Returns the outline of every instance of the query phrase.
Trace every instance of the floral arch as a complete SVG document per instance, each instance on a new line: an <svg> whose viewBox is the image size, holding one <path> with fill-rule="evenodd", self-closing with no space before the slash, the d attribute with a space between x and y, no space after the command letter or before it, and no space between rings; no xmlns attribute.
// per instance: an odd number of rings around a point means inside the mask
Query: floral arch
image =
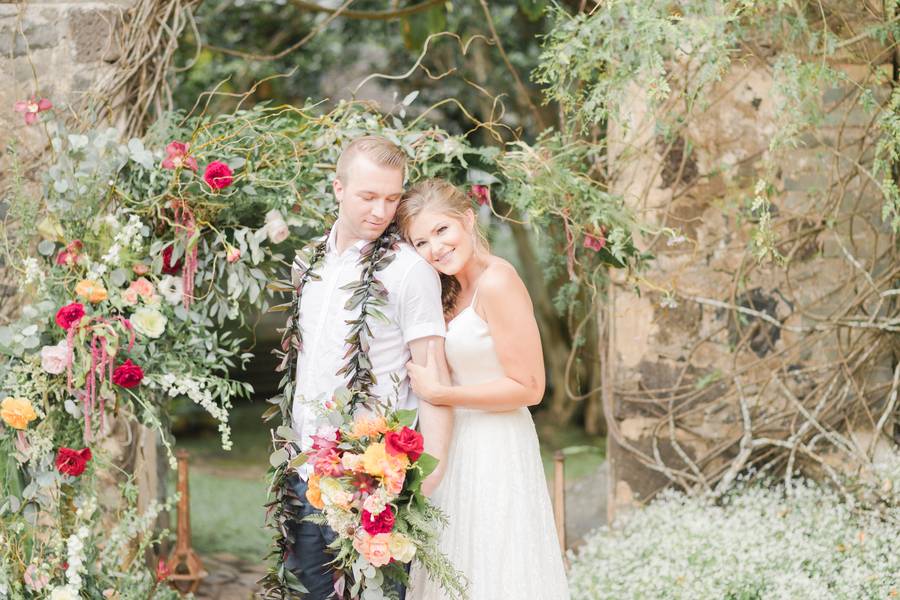
<svg viewBox="0 0 900 600"><path fill-rule="evenodd" d="M121 474L116 483L124 499L110 503L99 491L117 469L123 450L110 434L117 426L139 423L157 432L174 467L168 409L174 398L188 398L218 420L223 448L231 445L228 418L233 398L250 395L250 385L232 379L228 369L243 366L253 355L242 349L243 339L222 329L230 320L242 323L248 310L269 310L274 296L269 284L282 276L295 250L321 230L335 212L329 182L342 143L364 133L379 133L397 142L411 157L410 180L441 175L470 188L474 201L491 208L491 193L502 193L538 227L552 219L564 223L569 240L567 265L573 280L593 278L602 264L623 265L635 251L627 235L628 218L618 201L604 194L581 173L586 150L551 137L529 144L480 148L418 120L405 125L397 115L379 115L363 104L342 103L326 114L314 107L259 107L218 117L167 115L143 137L122 143L115 128L71 131L50 113L51 101L35 99L21 106L27 122L46 129L49 147L40 169L40 197L30 193L19 168L4 235L7 263L19 273L18 317L0 330L0 389L2 400L0 452L4 474L0 498L0 588L15 597L73 598L84 592L93 597L146 598L170 595L143 558L161 533L152 526L164 505L139 502L132 472ZM276 415L281 397L271 399Z"/></svg>

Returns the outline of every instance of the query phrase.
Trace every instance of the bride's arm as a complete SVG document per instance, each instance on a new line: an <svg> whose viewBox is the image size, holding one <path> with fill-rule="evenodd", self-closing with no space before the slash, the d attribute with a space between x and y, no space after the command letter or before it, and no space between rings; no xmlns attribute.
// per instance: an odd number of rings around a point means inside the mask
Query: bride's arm
<svg viewBox="0 0 900 600"><path fill-rule="evenodd" d="M450 406L437 406L420 398L418 413L419 428L424 438L424 451L438 459L438 466L424 481L422 487L423 492L427 497L436 489L446 470L447 458L453 425L453 412ZM409 346L413 365L420 365L427 370L439 381L447 385L451 382L444 355L444 338L432 336L413 340Z"/></svg>
<svg viewBox="0 0 900 600"><path fill-rule="evenodd" d="M484 313L505 376L496 380L477 385L452 386L442 382L426 369L415 365L409 366L409 375L412 387L419 398L436 405L465 407L494 411L504 411L538 404L543 397L545 382L544 366L539 332L527 290L513 267L507 264L498 264L485 273L479 283L478 305Z"/></svg>

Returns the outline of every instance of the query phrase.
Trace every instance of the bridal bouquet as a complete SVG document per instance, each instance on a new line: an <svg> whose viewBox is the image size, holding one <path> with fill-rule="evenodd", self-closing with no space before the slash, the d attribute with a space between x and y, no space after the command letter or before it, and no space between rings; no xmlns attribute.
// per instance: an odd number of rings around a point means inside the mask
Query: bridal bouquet
<svg viewBox="0 0 900 600"><path fill-rule="evenodd" d="M396 583L407 584L409 563L415 558L434 580L438 580L451 597L464 598L465 587L461 576L438 548L438 535L446 520L440 510L428 501L421 491L422 482L437 466L437 459L423 452L424 442L422 435L413 429L416 411L389 411L381 409L364 415L350 416L350 391L340 390L326 406L328 423L320 427L312 437L313 445L309 450L299 453L289 461L292 466L306 465L311 471L308 482L307 500L322 512L306 519L329 526L337 536L330 546L335 555L332 565L339 574L335 583L336 598L396 599Z"/></svg>

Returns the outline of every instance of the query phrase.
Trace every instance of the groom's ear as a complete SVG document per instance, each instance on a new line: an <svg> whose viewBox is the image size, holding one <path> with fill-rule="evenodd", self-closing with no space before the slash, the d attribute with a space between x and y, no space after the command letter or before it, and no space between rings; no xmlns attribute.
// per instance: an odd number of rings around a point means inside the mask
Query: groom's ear
<svg viewBox="0 0 900 600"><path fill-rule="evenodd" d="M339 203L343 200L344 187L340 179L336 177L332 182L332 186L337 202Z"/></svg>

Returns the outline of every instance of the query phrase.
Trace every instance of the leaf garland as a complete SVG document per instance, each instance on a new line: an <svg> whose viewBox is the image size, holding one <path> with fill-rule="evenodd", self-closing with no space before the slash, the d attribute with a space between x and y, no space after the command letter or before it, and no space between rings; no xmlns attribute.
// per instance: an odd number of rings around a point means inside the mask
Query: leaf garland
<svg viewBox="0 0 900 600"><path fill-rule="evenodd" d="M285 373L280 382L282 393L269 401L274 404L262 417L268 421L280 412L283 424L273 435L274 451L272 461L270 495L272 499L265 505L267 526L273 530L273 542L266 560L274 559L274 563L258 583L264 588L260 596L266 600L283 600L301 597L308 592L296 576L286 568L285 557L296 542L288 525L302 519L299 512L303 502L288 483L289 473L304 462L298 441L290 429L293 398L297 383L296 362L303 347L303 337L299 322L302 292L308 281L321 279L314 271L326 254L329 231L321 242L305 247L294 260L300 274L297 282L280 281L270 287L275 291L292 292L292 300L271 310L290 310L282 335L281 348L275 352L281 359L276 371ZM348 375L349 407L351 413L361 404L366 404L374 397L370 388L377 383L368 354L372 332L368 319L389 320L379 308L387 303L387 290L375 276L394 260L396 250L401 238L396 227L392 225L377 239L365 245L361 250L358 265L362 267L359 280L341 287L352 293L344 308L348 310L360 309L358 318L345 321L351 327L345 341L348 348L343 358L348 361L336 374Z"/></svg>

